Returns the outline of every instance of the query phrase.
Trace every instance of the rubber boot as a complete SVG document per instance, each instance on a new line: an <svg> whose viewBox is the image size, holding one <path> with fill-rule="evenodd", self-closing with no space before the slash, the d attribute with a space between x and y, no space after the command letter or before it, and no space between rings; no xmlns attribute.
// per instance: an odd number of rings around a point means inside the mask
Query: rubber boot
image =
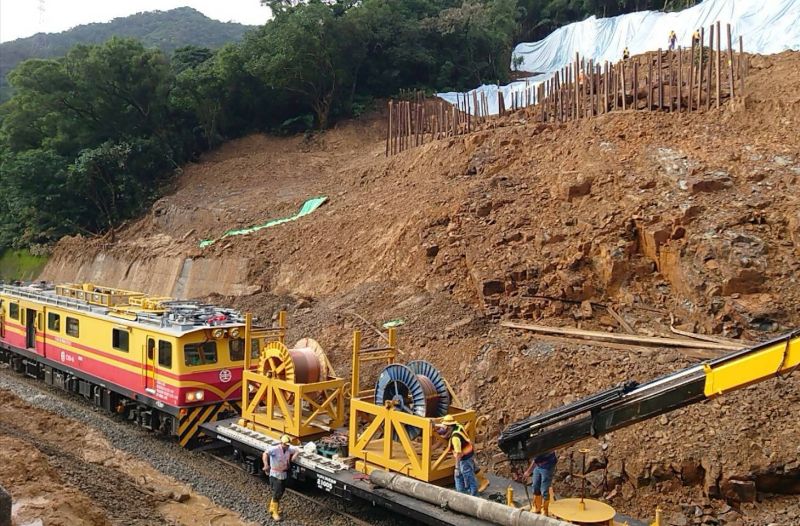
<svg viewBox="0 0 800 526"><path fill-rule="evenodd" d="M531 508L531 512L537 513L541 513L543 501L543 499L541 495L534 495L533 502L533 504Z"/></svg>
<svg viewBox="0 0 800 526"><path fill-rule="evenodd" d="M481 493L485 491L488 487L490 485L490 481L485 477L482 471L479 471L475 474L479 484L478 488L478 492Z"/></svg>
<svg viewBox="0 0 800 526"><path fill-rule="evenodd" d="M281 520L281 519L278 502L271 500L270 503L270 509L269 509L272 519L277 522Z"/></svg>
<svg viewBox="0 0 800 526"><path fill-rule="evenodd" d="M550 499L546 499L543 501L542 510L542 514L546 516L548 516L548 514Z"/></svg>

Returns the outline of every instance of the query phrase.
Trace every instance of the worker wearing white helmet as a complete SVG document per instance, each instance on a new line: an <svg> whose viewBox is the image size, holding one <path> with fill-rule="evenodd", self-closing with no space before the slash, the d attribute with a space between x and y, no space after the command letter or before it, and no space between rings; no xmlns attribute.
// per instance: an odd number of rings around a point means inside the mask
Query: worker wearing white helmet
<svg viewBox="0 0 800 526"><path fill-rule="evenodd" d="M291 440L289 436L285 434L281 436L279 445L269 447L262 455L263 470L269 474L270 485L272 492L272 497L269 506L269 511L276 522L281 520L279 505L280 500L285 490L286 480L288 477L291 462L295 460L300 451L297 447L291 445Z"/></svg>

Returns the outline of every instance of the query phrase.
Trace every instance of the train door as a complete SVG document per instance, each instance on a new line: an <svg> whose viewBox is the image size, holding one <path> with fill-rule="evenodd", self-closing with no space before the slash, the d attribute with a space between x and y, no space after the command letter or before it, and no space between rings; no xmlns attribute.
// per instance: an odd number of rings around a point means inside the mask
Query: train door
<svg viewBox="0 0 800 526"><path fill-rule="evenodd" d="M146 341L145 364L145 390L151 393L155 393L156 388L155 383L155 375L156 359L155 355L156 345L156 339L150 336L147 336Z"/></svg>
<svg viewBox="0 0 800 526"><path fill-rule="evenodd" d="M36 350L36 333L37 311L33 309L25 309L26 345L28 349Z"/></svg>

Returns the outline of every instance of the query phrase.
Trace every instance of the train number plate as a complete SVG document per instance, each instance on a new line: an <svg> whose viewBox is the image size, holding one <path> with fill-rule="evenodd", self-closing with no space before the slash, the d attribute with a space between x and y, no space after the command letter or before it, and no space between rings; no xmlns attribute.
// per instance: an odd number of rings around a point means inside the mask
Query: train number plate
<svg viewBox="0 0 800 526"><path fill-rule="evenodd" d="M316 483L317 481L317 487L328 492L333 492L336 483L335 480L325 476L317 474Z"/></svg>

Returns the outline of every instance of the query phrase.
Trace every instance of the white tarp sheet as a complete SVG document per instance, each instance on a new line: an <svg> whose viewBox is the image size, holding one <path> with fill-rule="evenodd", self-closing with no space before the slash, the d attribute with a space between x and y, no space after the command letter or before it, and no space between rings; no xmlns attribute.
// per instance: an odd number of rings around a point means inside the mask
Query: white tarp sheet
<svg viewBox="0 0 800 526"><path fill-rule="evenodd" d="M800 0L706 0L694 7L678 12L643 11L610 18L591 17L583 21L563 26L538 42L518 44L511 57L522 57L520 70L535 73L528 81L530 87L550 77L552 73L573 62L576 52L586 59L594 59L595 63L619 61L626 45L632 55L668 47L668 35L671 30L676 32L678 46L690 47L693 31L704 26L708 40L708 26L719 21L723 30L722 47L727 48L726 24L731 24L732 38L737 49L739 36L743 37L745 52L768 54L800 49ZM486 94L490 113L498 113L498 90L503 92L507 108L514 93L524 92L527 84L524 80L504 86L484 85L472 91ZM457 92L437 94L449 102L456 103ZM473 99L471 90L466 98L471 113Z"/></svg>

